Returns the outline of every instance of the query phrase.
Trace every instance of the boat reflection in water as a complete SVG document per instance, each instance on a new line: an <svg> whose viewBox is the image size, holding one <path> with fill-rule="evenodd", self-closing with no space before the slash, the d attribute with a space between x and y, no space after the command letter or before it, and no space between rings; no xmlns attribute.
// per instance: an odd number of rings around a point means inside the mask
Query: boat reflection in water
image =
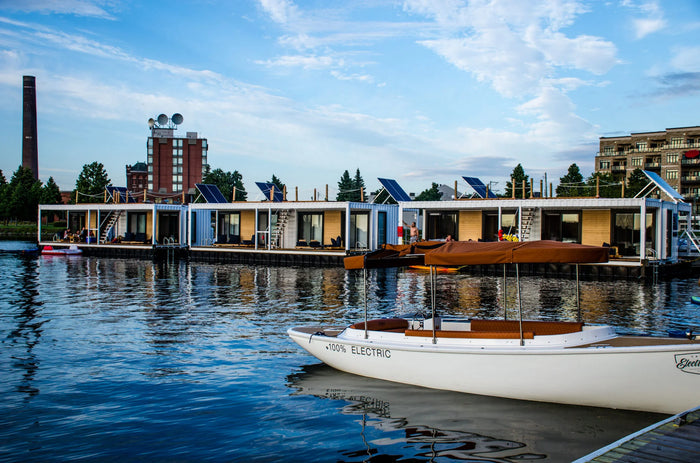
<svg viewBox="0 0 700 463"><path fill-rule="evenodd" d="M341 372L323 364L303 366L302 372L288 376L288 386L296 391L292 395L307 395L348 402L339 409L342 414L360 416L358 441L363 442L358 450L343 452L348 462L383 456L382 461L399 461L407 457L443 458L484 462L544 461L565 462L583 456L628 434L660 420L665 416L653 413L531 402L429 389L373 379Z"/></svg>

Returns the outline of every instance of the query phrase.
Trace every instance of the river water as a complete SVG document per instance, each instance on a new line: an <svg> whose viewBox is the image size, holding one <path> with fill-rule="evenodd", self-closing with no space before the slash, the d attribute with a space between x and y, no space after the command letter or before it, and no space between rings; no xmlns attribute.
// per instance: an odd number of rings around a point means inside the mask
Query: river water
<svg viewBox="0 0 700 463"><path fill-rule="evenodd" d="M0 461L258 461L376 462L465 461L473 462L570 461L665 417L657 414L524 402L423 389L353 376L326 367L297 347L285 334L287 327L306 324L344 324L360 319L364 312L361 273L335 268L296 268L97 258L26 255L20 252L28 243L0 241L0 344ZM582 281L581 294L584 320L613 324L620 332L658 334L700 323L698 311L689 298L700 291L695 276L651 285L633 281ZM458 274L440 276L438 304L443 314L492 317L502 315L502 279ZM429 299L426 273L392 269L369 272L369 310L375 316L388 316L422 310ZM575 284L572 280L528 277L521 280L526 317L543 319L576 318ZM514 286L511 281L507 305L514 305Z"/></svg>

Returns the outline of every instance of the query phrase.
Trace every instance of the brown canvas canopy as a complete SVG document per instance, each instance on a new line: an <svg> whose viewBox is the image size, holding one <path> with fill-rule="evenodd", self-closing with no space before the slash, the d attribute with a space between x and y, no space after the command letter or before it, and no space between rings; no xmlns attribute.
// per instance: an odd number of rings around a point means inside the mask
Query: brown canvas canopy
<svg viewBox="0 0 700 463"><path fill-rule="evenodd" d="M514 242L507 241L495 242L451 242L425 255L425 265L457 266L472 265L520 263L602 263L608 261L609 249L604 247L592 246L554 241L540 240L542 241Z"/></svg>
<svg viewBox="0 0 700 463"><path fill-rule="evenodd" d="M608 261L609 248L543 240L541 241L515 242L506 241L496 242L423 242L410 245L385 245L383 249L363 255L345 258L345 269L382 268L415 265L433 265L453 267L469 265L524 263L602 263Z"/></svg>

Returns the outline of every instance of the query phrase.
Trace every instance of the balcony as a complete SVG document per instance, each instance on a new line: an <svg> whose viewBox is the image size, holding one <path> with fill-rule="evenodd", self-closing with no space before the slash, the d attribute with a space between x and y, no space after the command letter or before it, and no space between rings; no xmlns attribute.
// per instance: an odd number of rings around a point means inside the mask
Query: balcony
<svg viewBox="0 0 700 463"><path fill-rule="evenodd" d="M687 175L689 176L685 176L681 177L681 181L684 183L700 183L700 176L698 175Z"/></svg>

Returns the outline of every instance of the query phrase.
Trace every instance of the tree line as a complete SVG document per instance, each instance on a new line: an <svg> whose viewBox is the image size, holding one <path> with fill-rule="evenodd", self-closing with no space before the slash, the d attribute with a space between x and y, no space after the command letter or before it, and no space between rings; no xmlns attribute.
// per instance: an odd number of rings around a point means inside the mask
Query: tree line
<svg viewBox="0 0 700 463"><path fill-rule="evenodd" d="M38 204L60 204L62 200L60 189L51 176L45 184L35 179L30 169L20 166L8 182L0 169L0 220L6 223L13 220L20 221L36 221ZM623 196L623 185L607 173L592 173L586 180L575 163L568 167L567 174L560 178L556 191L556 197L575 197L584 196L619 197ZM83 166L71 195L70 203L99 203L104 201L105 188L112 184L103 163L94 162ZM230 173L219 168L212 170L208 169L203 178L203 183L216 185L227 200L246 201L248 196L243 183L243 176L236 170ZM348 169L343 172L337 184L338 190L335 201L368 202L365 183L358 167L352 177ZM517 164L511 175L511 181L506 182L505 193L500 197L512 197L514 187L516 198L531 197L531 190L530 177L526 174L521 164ZM647 185L648 181L641 169L636 169L627 178L624 185L624 197L633 197ZM440 201L442 196L437 183L432 182L431 186L416 196L415 201ZM376 203L393 203L397 202L383 189L372 192ZM274 173L269 181L280 191L284 190L285 184Z"/></svg>

